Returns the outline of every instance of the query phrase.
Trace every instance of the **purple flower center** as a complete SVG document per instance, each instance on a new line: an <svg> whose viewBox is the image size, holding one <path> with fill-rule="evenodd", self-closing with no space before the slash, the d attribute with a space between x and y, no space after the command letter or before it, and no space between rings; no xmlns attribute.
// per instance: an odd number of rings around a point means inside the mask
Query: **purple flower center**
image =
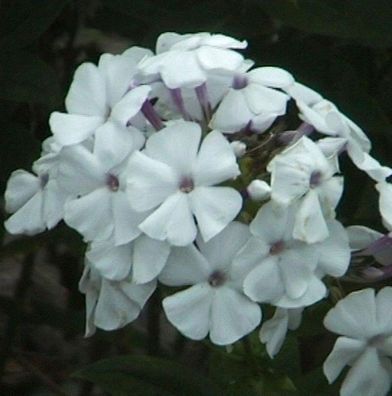
<svg viewBox="0 0 392 396"><path fill-rule="evenodd" d="M315 171L311 174L309 182L310 188L314 188L319 186L321 184L322 180L322 175L320 171Z"/></svg>
<svg viewBox="0 0 392 396"><path fill-rule="evenodd" d="M385 338L386 338L384 334L381 334L374 336L368 340L368 345L378 348L382 347L384 344Z"/></svg>
<svg viewBox="0 0 392 396"><path fill-rule="evenodd" d="M227 281L227 277L225 273L223 271L217 270L213 272L212 272L208 279L208 283L213 287L217 287L221 286Z"/></svg>
<svg viewBox="0 0 392 396"><path fill-rule="evenodd" d="M238 90L245 88L248 84L248 80L246 75L237 74L233 79L232 86L233 89Z"/></svg>
<svg viewBox="0 0 392 396"><path fill-rule="evenodd" d="M277 255L283 252L285 248L285 243L283 240L279 240L271 245L269 253L271 254L269 255Z"/></svg>
<svg viewBox="0 0 392 396"><path fill-rule="evenodd" d="M119 187L119 180L116 176L112 174L108 174L106 180L106 184L110 191L114 192L118 191Z"/></svg>
<svg viewBox="0 0 392 396"><path fill-rule="evenodd" d="M194 183L191 177L184 177L181 181L179 185L179 188L181 192L187 193L191 192L194 188Z"/></svg>
<svg viewBox="0 0 392 396"><path fill-rule="evenodd" d="M45 187L49 180L49 174L45 173L45 174L40 175L39 179L40 181L40 185L42 189Z"/></svg>

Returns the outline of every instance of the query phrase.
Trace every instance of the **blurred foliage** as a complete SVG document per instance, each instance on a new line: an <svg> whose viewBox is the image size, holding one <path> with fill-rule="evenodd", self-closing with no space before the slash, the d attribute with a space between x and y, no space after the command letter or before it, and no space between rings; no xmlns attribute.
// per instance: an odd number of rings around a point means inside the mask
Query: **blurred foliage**
<svg viewBox="0 0 392 396"><path fill-rule="evenodd" d="M76 66L86 60L96 61L101 52L120 52L133 44L153 47L157 36L163 31L189 32L204 31L221 32L249 41L246 54L260 65L276 65L289 69L299 81L311 86L336 103L338 107L363 128L372 140L374 155L387 165L392 165L392 9L390 0L257 0L168 0L159 2L150 0L3 0L0 5L0 103L1 107L0 186L4 189L6 181L15 168L29 168L39 154L41 141L49 135L48 118L53 109L62 110L64 98ZM81 269L80 259L83 247L79 237L60 225L55 231L32 238L15 239L0 252L2 263L17 255L38 254L43 248L49 251L58 275L57 281L66 293L65 306L54 305L54 299L34 297L19 301L17 323L10 323L16 300L0 294L0 307L8 321L4 327L18 326L22 338L12 335L1 344L14 343L13 356L4 356L4 350L0 351L0 359L8 359L8 367L18 364L33 372L34 381L29 377L6 384L2 394L29 394L44 395L46 387L58 394L67 394L69 377L76 367L110 356L127 353L132 354L99 362L78 371L76 376L97 384L103 389L115 395L129 394L126 389L132 388L132 394L171 395L183 394L198 395L336 395L339 383L329 387L321 371L321 364L334 342L322 327L321 319L328 308L326 304L317 305L306 311L303 326L289 336L283 349L273 361L269 359L256 334L251 335L248 347L239 342L229 354L225 349L201 346L181 339L177 346L167 343L165 356L155 357L142 356L148 349L146 333L132 326L110 334L98 333L92 340L79 343L83 329L83 299L76 288ZM381 227L376 208L376 195L371 182L347 161L342 162L347 175L344 199L338 213L346 224L360 223L375 227ZM32 340L31 328L46 326L62 334L65 350L80 349L83 353L72 359L63 351L58 357L61 363L53 364ZM87 381L71 394L89 395L94 388ZM15 284L35 289L35 280L20 279L16 276ZM15 351L31 359L28 365Z"/></svg>

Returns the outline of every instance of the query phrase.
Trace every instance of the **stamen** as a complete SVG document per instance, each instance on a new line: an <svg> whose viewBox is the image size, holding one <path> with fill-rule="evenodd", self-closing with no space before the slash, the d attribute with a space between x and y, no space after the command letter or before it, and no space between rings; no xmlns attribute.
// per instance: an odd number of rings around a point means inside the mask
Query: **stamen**
<svg viewBox="0 0 392 396"><path fill-rule="evenodd" d="M143 114L146 118L156 130L159 130L165 127L160 117L149 100L146 100L143 104L141 110Z"/></svg>
<svg viewBox="0 0 392 396"><path fill-rule="evenodd" d="M285 242L282 240L280 240L271 245L269 253L271 254L269 255L277 255L283 252L285 248Z"/></svg>
<svg viewBox="0 0 392 396"><path fill-rule="evenodd" d="M216 270L210 275L208 279L208 283L213 287L217 287L221 286L227 281L227 277L225 273L222 271Z"/></svg>
<svg viewBox="0 0 392 396"><path fill-rule="evenodd" d="M107 187L113 192L114 192L118 191L119 187L120 184L118 179L115 175L111 174L108 174L107 176L106 183Z"/></svg>

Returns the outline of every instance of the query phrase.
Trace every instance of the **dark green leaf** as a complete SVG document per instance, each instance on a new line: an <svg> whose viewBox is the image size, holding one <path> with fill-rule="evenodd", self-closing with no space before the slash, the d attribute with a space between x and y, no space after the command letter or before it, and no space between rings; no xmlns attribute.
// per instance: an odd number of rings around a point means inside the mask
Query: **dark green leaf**
<svg viewBox="0 0 392 396"><path fill-rule="evenodd" d="M2 38L0 41L0 46L12 48L27 46L39 38L42 33L45 32L57 17L69 0L7 0L2 2L1 9L1 24L0 34Z"/></svg>
<svg viewBox="0 0 392 396"><path fill-rule="evenodd" d="M293 27L306 32L320 34L359 41L363 44L367 44L377 47L387 47L392 45L392 28L391 24L392 16L392 8L389 0L379 0L375 1L363 0L331 0L327 1L323 0L276 0L272 1L265 1L261 3L272 16L279 19L288 26Z"/></svg>
<svg viewBox="0 0 392 396"><path fill-rule="evenodd" d="M80 378L90 381L98 385L111 394L115 396L129 395L138 396L170 396L177 395L206 396L221 395L214 384L210 382L207 378L189 369L178 363L165 359L146 356L127 355L100 361L75 373L74 376Z"/></svg>
<svg viewBox="0 0 392 396"><path fill-rule="evenodd" d="M0 99L18 102L41 103L53 105L59 102L59 85L57 77L54 71L44 62L35 55L25 51L5 51L0 53L0 84L1 88L0 93Z"/></svg>

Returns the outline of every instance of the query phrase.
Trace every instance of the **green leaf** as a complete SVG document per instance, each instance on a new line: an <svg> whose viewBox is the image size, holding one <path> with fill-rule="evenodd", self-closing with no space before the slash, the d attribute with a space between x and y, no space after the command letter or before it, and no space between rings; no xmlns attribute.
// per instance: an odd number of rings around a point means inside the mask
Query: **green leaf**
<svg viewBox="0 0 392 396"><path fill-rule="evenodd" d="M376 47L388 47L392 45L392 8L389 0L379 0L375 1L367 0L331 0L327 1L323 0L275 0L273 1L265 1L260 3L270 15L280 20L286 25L306 32L356 40L362 44L369 45Z"/></svg>
<svg viewBox="0 0 392 396"><path fill-rule="evenodd" d="M35 55L26 51L12 50L0 52L0 84L1 88L0 93L0 99L18 102L41 103L55 106L54 105L59 102L60 92L58 79L53 69Z"/></svg>
<svg viewBox="0 0 392 396"><path fill-rule="evenodd" d="M74 373L75 377L90 381L98 385L104 390L115 396L131 395L135 396L172 396L176 395L205 396L212 396L221 394L214 384L210 382L207 378L180 364L167 359L145 356L127 355L103 360L95 363Z"/></svg>
<svg viewBox="0 0 392 396"><path fill-rule="evenodd" d="M0 35L2 38L0 41L0 47L19 48L29 45L39 38L50 26L60 13L69 0L4 0L1 6L1 23Z"/></svg>

